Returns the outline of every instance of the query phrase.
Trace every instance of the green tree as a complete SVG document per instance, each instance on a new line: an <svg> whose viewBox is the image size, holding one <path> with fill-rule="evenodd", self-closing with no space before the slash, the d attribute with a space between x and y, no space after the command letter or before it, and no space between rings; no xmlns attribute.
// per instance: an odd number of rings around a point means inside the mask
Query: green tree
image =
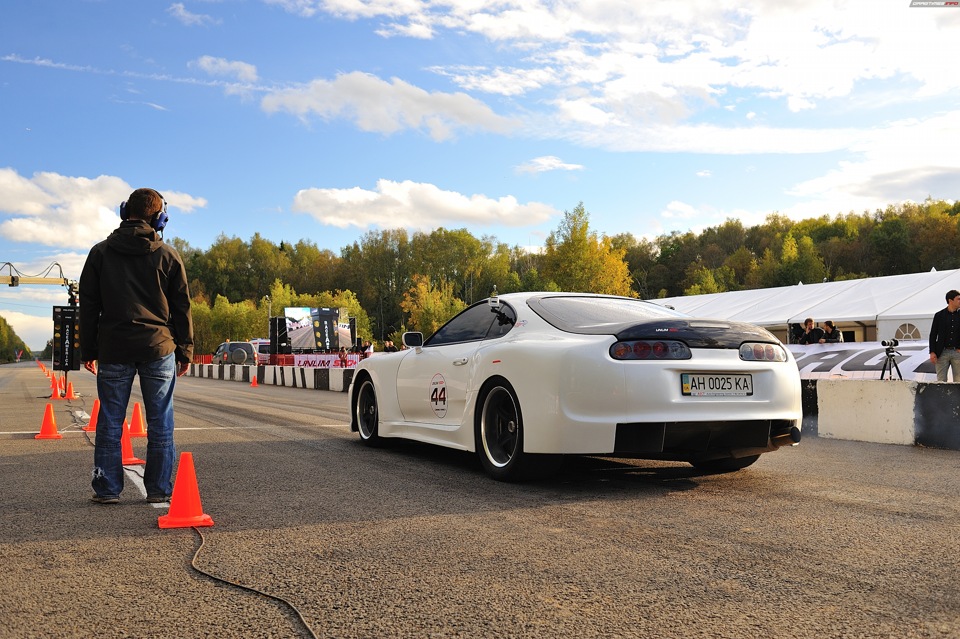
<svg viewBox="0 0 960 639"><path fill-rule="evenodd" d="M11 362L16 360L16 351L22 350L25 358L31 356L31 352L4 318L0 315L0 362Z"/></svg>
<svg viewBox="0 0 960 639"><path fill-rule="evenodd" d="M630 273L624 259L625 249L615 249L609 237L601 237L589 231L589 216L581 202L572 212L566 212L557 230L548 236L545 246L543 266L543 276L557 285L561 290L622 295L635 295L632 290Z"/></svg>
<svg viewBox="0 0 960 639"><path fill-rule="evenodd" d="M377 232L371 231L364 235L361 241L343 249L341 255L343 262L345 283L344 287L355 292L362 305L371 317L374 333L381 341L403 323L402 312L399 303L403 295L410 287L410 242L406 231L402 229Z"/></svg>
<svg viewBox="0 0 960 639"><path fill-rule="evenodd" d="M410 250L410 272L427 276L431 282L445 282L453 287L453 294L472 303L475 292L475 285L482 272L484 263L488 259L490 248L465 229L448 230L441 227L429 233L415 233L411 241ZM486 296L487 292L480 292L478 299Z"/></svg>
<svg viewBox="0 0 960 639"><path fill-rule="evenodd" d="M407 324L414 330L430 335L460 311L466 308L466 304L454 296L452 284L442 282L437 285L432 285L426 275L413 275L411 288L405 293L400 305L408 318Z"/></svg>

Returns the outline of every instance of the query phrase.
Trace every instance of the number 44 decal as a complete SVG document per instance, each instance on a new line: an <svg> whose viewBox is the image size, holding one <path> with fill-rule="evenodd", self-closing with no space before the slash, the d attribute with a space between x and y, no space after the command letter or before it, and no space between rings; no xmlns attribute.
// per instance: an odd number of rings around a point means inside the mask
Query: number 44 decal
<svg viewBox="0 0 960 639"><path fill-rule="evenodd" d="M429 394L431 406L435 415L439 418L443 418L447 410L447 393L445 380L440 373L434 375L431 382Z"/></svg>

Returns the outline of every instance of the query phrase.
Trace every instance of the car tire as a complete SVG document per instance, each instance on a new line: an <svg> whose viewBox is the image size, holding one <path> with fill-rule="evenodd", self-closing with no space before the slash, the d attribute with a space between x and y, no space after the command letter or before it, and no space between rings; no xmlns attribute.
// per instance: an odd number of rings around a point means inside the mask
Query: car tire
<svg viewBox="0 0 960 639"><path fill-rule="evenodd" d="M753 464L759 459L760 455L754 455L740 458L727 458L697 461L690 462L693 466L699 470L711 473L725 473L734 472L745 468Z"/></svg>
<svg viewBox="0 0 960 639"><path fill-rule="evenodd" d="M516 393L508 382L501 378L493 378L486 383L479 396L475 413L475 436L476 450L485 472L495 480L509 482L539 478L556 470L563 457L556 455L538 455L525 453L523 449L524 434L521 408Z"/></svg>
<svg viewBox="0 0 960 639"><path fill-rule="evenodd" d="M375 446L380 444L381 440L378 427L379 415L375 386L369 377L365 377L361 383L355 395L354 408L354 415L361 441L368 446Z"/></svg>
<svg viewBox="0 0 960 639"><path fill-rule="evenodd" d="M247 359L247 354L244 350L240 349L234 349L230 354L230 359L231 363L236 364L244 364Z"/></svg>

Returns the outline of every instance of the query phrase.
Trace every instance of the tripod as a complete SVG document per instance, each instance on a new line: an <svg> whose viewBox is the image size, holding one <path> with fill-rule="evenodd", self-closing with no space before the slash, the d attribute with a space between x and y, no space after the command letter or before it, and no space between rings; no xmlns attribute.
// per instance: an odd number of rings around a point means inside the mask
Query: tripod
<svg viewBox="0 0 960 639"><path fill-rule="evenodd" d="M895 357L902 355L892 347L886 347L885 351L886 357L881 372L880 380L884 379L885 374L889 373L891 381L893 378L893 371L895 370L898 378L902 381L902 376Z"/></svg>

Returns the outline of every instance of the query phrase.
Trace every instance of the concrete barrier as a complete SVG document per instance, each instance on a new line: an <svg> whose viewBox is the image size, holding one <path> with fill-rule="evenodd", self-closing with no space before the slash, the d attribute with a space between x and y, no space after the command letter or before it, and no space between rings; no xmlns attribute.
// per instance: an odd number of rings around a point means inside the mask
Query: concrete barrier
<svg viewBox="0 0 960 639"><path fill-rule="evenodd" d="M818 436L827 438L862 441L878 443L913 445L916 441L914 424L915 402L918 382L860 380L817 380L818 408Z"/></svg>
<svg viewBox="0 0 960 639"><path fill-rule="evenodd" d="M330 368L320 368L288 366L217 364L192 364L188 374L195 377L251 383L255 375L259 384L341 392L346 392L353 377L354 369Z"/></svg>
<svg viewBox="0 0 960 639"><path fill-rule="evenodd" d="M802 386L803 423L802 432L804 437L819 437L887 444L913 445L960 450L960 384L913 381L866 379L803 379ZM347 392L355 369L284 366L252 366L224 364L192 364L188 374L198 377L250 383L256 374L259 384L274 385L315 390Z"/></svg>

